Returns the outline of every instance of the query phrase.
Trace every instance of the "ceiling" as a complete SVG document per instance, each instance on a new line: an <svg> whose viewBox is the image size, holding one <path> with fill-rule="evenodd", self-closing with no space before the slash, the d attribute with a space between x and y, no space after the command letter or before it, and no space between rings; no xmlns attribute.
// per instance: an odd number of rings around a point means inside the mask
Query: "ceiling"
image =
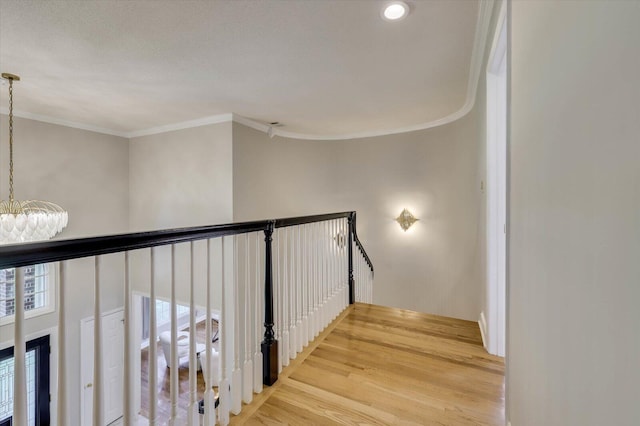
<svg viewBox="0 0 640 426"><path fill-rule="evenodd" d="M22 76L14 91L14 108L18 115L126 136L151 132L160 127L232 113L262 123L278 121L285 126L276 129L280 134L314 138L337 138L390 133L427 127L459 117L473 102L479 66L476 59L483 54L482 19L484 4L479 0L410 0L411 14L401 22L386 22L379 15L385 0L292 0L136 1L92 0L84 1L0 0L0 70ZM1 89L0 106L7 112L7 85Z"/></svg>

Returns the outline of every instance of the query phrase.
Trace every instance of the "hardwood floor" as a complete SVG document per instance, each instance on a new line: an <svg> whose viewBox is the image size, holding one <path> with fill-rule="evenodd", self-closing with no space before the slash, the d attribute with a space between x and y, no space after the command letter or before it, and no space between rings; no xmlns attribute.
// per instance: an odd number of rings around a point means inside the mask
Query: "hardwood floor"
<svg viewBox="0 0 640 426"><path fill-rule="evenodd" d="M284 369L277 383L254 397L254 403L244 407L240 416L232 417L231 424L263 425L330 425L334 424L415 425L504 425L504 366L502 358L489 355L483 349L478 325L472 322L371 305L357 304L348 309L335 321L288 367Z"/></svg>
<svg viewBox="0 0 640 426"><path fill-rule="evenodd" d="M483 347L477 323L461 320L372 305L356 304L346 310L282 372L277 383L254 397L253 404L243 406L241 414L231 418L231 425L444 425L448 426L483 425L504 426L504 359L487 354ZM169 395L169 371L166 367L162 351L158 348L158 406L160 418L168 418L170 410ZM180 370L179 424L185 420L188 401L188 367ZM148 405L147 363L148 351L142 350L142 408L145 415ZM204 322L197 324L197 342L204 342ZM204 389L203 377L198 372L198 392L200 398Z"/></svg>

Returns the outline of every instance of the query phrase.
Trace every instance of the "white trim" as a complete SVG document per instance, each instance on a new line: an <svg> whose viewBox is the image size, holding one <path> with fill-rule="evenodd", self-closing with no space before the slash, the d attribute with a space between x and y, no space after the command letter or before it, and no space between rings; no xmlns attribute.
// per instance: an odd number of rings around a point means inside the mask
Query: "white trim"
<svg viewBox="0 0 640 426"><path fill-rule="evenodd" d="M212 116L205 117L193 120L161 126L143 130L126 133L126 138L132 138L157 134L197 127L214 124L229 122L233 120L233 113L225 113Z"/></svg>
<svg viewBox="0 0 640 426"><path fill-rule="evenodd" d="M486 284L486 330L486 348L489 353L500 356L505 356L505 308L506 252L506 159L507 155L506 140L506 92L507 88L506 75L506 9L504 1L500 9L494 35L493 43L486 70L487 111L486 142L486 222L486 249L487 253Z"/></svg>
<svg viewBox="0 0 640 426"><path fill-rule="evenodd" d="M503 1L500 7L497 20L493 39L486 71L495 73L500 69L502 61L498 62L498 60L506 57L507 42L506 31L506 1Z"/></svg>
<svg viewBox="0 0 640 426"><path fill-rule="evenodd" d="M126 132L117 131L117 130L103 128L82 123L64 120L44 115L34 114L27 112L13 110L13 116L23 118L46 123L58 125L66 127L89 131L104 134L126 138L128 137ZM9 114L8 108L0 108L0 113L7 115Z"/></svg>
<svg viewBox="0 0 640 426"><path fill-rule="evenodd" d="M46 294L46 304L42 307L24 311L24 317L25 321L40 316L50 314L56 311L57 293L59 278L59 263L54 262L52 263L45 263L48 268L52 268L54 270L46 275L48 280L47 284L48 288ZM5 326L14 324L15 320L15 313L13 314L0 317L0 329Z"/></svg>
<svg viewBox="0 0 640 426"><path fill-rule="evenodd" d="M481 334L481 336L484 348L488 351L488 343L486 337L486 331L487 325L485 316L484 311L480 313L480 317L478 322Z"/></svg>
<svg viewBox="0 0 640 426"><path fill-rule="evenodd" d="M487 37L495 0L480 0L467 87L466 100L460 109L442 118L418 124L385 130L355 132L343 134L331 135L312 134L286 131L234 113L225 113L177 123L129 132L103 128L46 116L17 111L13 111L15 116L48 123L131 139L137 137L196 127L233 121L274 136L304 140L346 140L397 134L427 129L447 124L464 117L473 107L475 103L477 88L485 55ZM8 114L7 108L1 108L0 113Z"/></svg>
<svg viewBox="0 0 640 426"><path fill-rule="evenodd" d="M232 115L234 123L235 122L265 133L268 133L270 128L274 128L268 125L240 115L234 113Z"/></svg>

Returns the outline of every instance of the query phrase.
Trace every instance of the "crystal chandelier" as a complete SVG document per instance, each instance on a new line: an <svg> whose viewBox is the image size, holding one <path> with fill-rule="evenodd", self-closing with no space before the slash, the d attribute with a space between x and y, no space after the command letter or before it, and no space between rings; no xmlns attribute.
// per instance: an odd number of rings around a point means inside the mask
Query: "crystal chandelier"
<svg viewBox="0 0 640 426"><path fill-rule="evenodd" d="M2 73L1 77L9 81L9 199L0 201L0 245L5 244L18 243L51 239L68 225L68 213L59 206L49 202L36 200L20 201L14 199L13 176L13 82L21 80L19 76L7 73Z"/></svg>

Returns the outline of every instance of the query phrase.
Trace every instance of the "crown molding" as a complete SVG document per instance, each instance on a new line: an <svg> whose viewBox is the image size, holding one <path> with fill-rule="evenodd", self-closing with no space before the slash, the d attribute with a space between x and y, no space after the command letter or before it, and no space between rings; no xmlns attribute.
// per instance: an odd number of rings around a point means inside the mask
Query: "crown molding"
<svg viewBox="0 0 640 426"><path fill-rule="evenodd" d="M81 123L60 119L44 115L34 114L22 111L18 111L14 110L13 115L17 117L41 122L68 127L83 130L125 138L129 138L126 132L117 131L112 129L108 129ZM9 114L9 109L2 107L4 108L0 108L0 113L7 115Z"/></svg>
<svg viewBox="0 0 640 426"><path fill-rule="evenodd" d="M126 134L126 137L132 138L157 134L197 127L213 124L228 122L233 121L233 114L229 113L225 113L193 120L165 125L138 131L131 132Z"/></svg>

